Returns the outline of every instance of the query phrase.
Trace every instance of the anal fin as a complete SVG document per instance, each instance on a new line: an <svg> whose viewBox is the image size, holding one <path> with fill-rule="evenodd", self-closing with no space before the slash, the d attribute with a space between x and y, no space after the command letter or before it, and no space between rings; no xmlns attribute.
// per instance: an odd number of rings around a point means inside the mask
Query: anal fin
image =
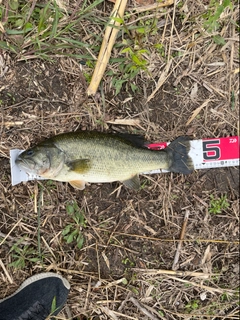
<svg viewBox="0 0 240 320"><path fill-rule="evenodd" d="M71 186L80 190L84 190L85 188L85 181L81 180L72 180L74 181L69 181L69 182Z"/></svg>
<svg viewBox="0 0 240 320"><path fill-rule="evenodd" d="M131 189L138 190L140 189L140 182L139 177L140 176L136 175L131 178L127 180L122 181L122 183L126 186Z"/></svg>

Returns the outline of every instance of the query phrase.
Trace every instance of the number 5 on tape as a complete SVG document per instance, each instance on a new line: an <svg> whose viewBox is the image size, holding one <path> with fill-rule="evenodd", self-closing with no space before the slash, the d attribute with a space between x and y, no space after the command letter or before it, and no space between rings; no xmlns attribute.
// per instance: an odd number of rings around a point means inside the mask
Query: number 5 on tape
<svg viewBox="0 0 240 320"><path fill-rule="evenodd" d="M239 143L240 141L238 136L235 137L231 137L212 139L206 139L194 141L191 142L191 149L194 148L195 143L199 143L201 140L202 148L202 158L201 162L199 156L195 158L193 154L193 158L194 164L196 169L208 168L221 167L231 166L235 166L239 165Z"/></svg>

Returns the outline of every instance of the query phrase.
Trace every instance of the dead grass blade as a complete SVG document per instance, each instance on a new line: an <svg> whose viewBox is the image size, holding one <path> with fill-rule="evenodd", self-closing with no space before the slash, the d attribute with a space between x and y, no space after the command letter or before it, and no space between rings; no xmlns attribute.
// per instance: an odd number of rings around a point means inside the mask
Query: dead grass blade
<svg viewBox="0 0 240 320"><path fill-rule="evenodd" d="M205 290L210 292L214 294L215 293L219 293L223 294L224 293L228 293L230 295L234 295L236 292L234 290L226 289L215 288L200 284L190 281L189 281L175 277L171 276L167 276L171 279L176 280L180 282L189 284L193 286L198 287Z"/></svg>
<svg viewBox="0 0 240 320"><path fill-rule="evenodd" d="M132 9L132 11L139 13L142 12L155 10L163 7L170 6L175 2L172 0L168 0L163 3L156 3L145 6L143 6Z"/></svg>
<svg viewBox="0 0 240 320"><path fill-rule="evenodd" d="M175 270L166 270L160 269L156 270L152 269L145 269L133 268L136 272L140 272L144 275L146 275L150 276L162 274L163 275L176 275L182 277L195 277L201 279L205 279L203 280L209 279L214 276L219 276L219 274L213 274L200 272L196 272Z"/></svg>
<svg viewBox="0 0 240 320"><path fill-rule="evenodd" d="M2 261L2 259L0 259L0 265L4 272L10 284L13 284L13 280L9 273L5 267Z"/></svg>
<svg viewBox="0 0 240 320"><path fill-rule="evenodd" d="M144 129L140 124L140 120L138 119L116 119L112 121L107 121L107 123L117 125L118 125L135 126L140 128L140 129L144 130Z"/></svg>
<svg viewBox="0 0 240 320"><path fill-rule="evenodd" d="M179 261L180 252L184 237L188 220L189 216L189 210L186 210L186 211L183 224L182 227L181 234L180 232L180 237L175 255L172 267L173 270L177 270L178 266L178 259Z"/></svg>
<svg viewBox="0 0 240 320"><path fill-rule="evenodd" d="M111 317L111 319L116 320L120 319L116 316L120 316L125 318L123 319L139 320L135 317L132 317L125 314L120 313L109 309L109 308L101 306L100 309L107 315Z"/></svg>
<svg viewBox="0 0 240 320"><path fill-rule="evenodd" d="M181 240L171 239L166 239L150 237L141 235L133 234L129 234L122 232L114 232L114 235L122 235L130 237L145 239L146 239L154 241L167 242L177 242ZM197 242L212 243L219 243L231 245L229 244L237 245L240 243L240 241L234 241L215 239L203 239L199 238L201 239L185 239L184 241L190 242L194 242L199 241Z"/></svg>
<svg viewBox="0 0 240 320"><path fill-rule="evenodd" d="M161 74L156 87L149 97L147 99L147 103L154 97L157 92L162 86L167 79L169 75L169 70L171 66L172 62L172 59L170 59L166 65L164 69Z"/></svg>
<svg viewBox="0 0 240 320"><path fill-rule="evenodd" d="M3 239L0 243L0 247L1 246L12 232L20 223L22 220L22 218L20 218L17 222L11 229L8 233Z"/></svg>
<svg viewBox="0 0 240 320"><path fill-rule="evenodd" d="M192 115L188 120L186 124L187 127L196 117L204 107L206 107L211 100L212 99L207 99L203 104L193 111Z"/></svg>
<svg viewBox="0 0 240 320"><path fill-rule="evenodd" d="M144 314L150 319L153 320L159 320L159 318L154 316L155 315L153 315L145 308L140 304L138 300L133 297L130 297L130 301Z"/></svg>

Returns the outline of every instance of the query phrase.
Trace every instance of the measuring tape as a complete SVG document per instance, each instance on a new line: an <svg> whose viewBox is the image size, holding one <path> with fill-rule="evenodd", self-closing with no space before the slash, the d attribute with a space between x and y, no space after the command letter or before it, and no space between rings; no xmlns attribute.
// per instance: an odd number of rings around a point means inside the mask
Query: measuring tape
<svg viewBox="0 0 240 320"><path fill-rule="evenodd" d="M240 136L235 136L234 137L218 138L203 139L199 140L194 140L190 141L190 148L189 155L192 159L194 167L194 169L203 169L224 167L237 166L239 165ZM158 143L148 144L148 149L159 150L166 148L169 143L164 142L162 143ZM149 172L145 172L147 174L153 173L168 172L167 170L158 170L160 169Z"/></svg>
<svg viewBox="0 0 240 320"><path fill-rule="evenodd" d="M233 136L235 137L215 138L196 140L190 141L190 148L189 155L192 159L194 167L194 169L200 169L217 168L235 166L239 166L240 136ZM19 154L25 150L14 149L10 151L11 177L13 186L22 182L36 179L40 180L44 180L44 178L31 174L28 174L20 169L16 164L15 161ZM165 142L161 143L152 143L146 146L150 149L157 150L161 150L167 147L168 143ZM144 172L144 174L149 174L167 172L169 171L159 169L148 172Z"/></svg>

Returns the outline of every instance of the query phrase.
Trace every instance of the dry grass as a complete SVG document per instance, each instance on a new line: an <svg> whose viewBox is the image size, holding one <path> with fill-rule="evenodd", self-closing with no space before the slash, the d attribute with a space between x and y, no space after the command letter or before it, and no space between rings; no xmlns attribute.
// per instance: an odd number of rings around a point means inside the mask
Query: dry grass
<svg viewBox="0 0 240 320"><path fill-rule="evenodd" d="M127 28L134 27L140 21L145 22L157 17L157 32L143 37L132 28L129 37L120 33L97 96L87 97L88 76L93 72L92 66L80 64L78 58L69 56L71 48L63 49L63 56L59 52L52 63L38 59L38 54L31 58L2 51L0 87L1 111L0 136L0 214L2 218L0 225L0 298L12 293L24 279L33 274L48 271L58 271L70 281L71 287L68 302L59 319L124 319L238 319L239 259L238 241L239 235L239 173L237 168L201 170L187 177L175 174L166 174L142 177L143 188L137 193L127 189L118 183L88 186L84 191L77 191L65 183L49 182L30 182L12 187L10 181L9 150L15 148L27 148L45 138L61 132L83 129L95 129L103 131L126 131L142 133L151 141L167 141L185 133L195 138L239 135L239 107L237 98L239 94L239 45L238 30L233 22L239 18L237 4L233 4L233 10L226 9L220 18L221 27L218 32L210 33L203 29L203 13L208 10L209 1L184 1L183 6L177 5L157 11L136 12L134 7L128 8ZM138 47L148 49L143 55L147 62L147 71L141 70L135 78L126 82L116 97L113 82L114 73L120 76L118 58L128 59L121 51L122 37L128 39L131 47L138 38ZM77 203L79 210L86 220L86 226L78 226L85 239L82 249L77 248L76 243L66 244L61 231L74 220L65 212L68 203ZM98 20L90 22L85 18L80 21L85 43L90 45L87 49L83 48L78 53L96 58L103 32ZM225 194L230 206L217 215L208 213L212 194L217 198ZM103 23L112 7L107 2L92 10ZM76 19L80 2L71 2L72 17ZM224 46L214 43L213 35L220 35L225 42ZM180 237L186 210L189 214L184 234ZM16 268L16 254L21 258L23 268ZM173 269L174 258L180 240L179 257ZM140 88L134 95L130 88L131 82ZM70 5L66 2L64 6L68 11Z"/></svg>

